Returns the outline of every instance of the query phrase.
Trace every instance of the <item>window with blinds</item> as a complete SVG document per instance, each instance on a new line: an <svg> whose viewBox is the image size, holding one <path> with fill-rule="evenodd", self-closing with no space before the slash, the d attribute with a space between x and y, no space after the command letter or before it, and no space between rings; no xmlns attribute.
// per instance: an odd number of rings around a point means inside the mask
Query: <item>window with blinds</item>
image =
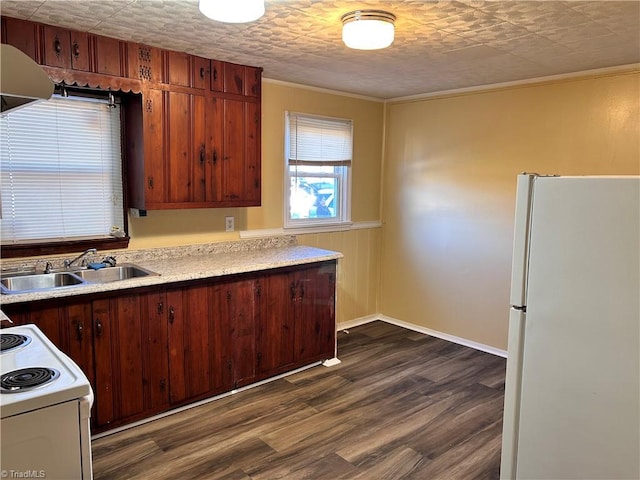
<svg viewBox="0 0 640 480"><path fill-rule="evenodd" d="M124 232L120 116L120 107L102 100L83 98L55 97L47 101L42 101L0 117L0 138L1 240L4 245L43 241L50 242L109 237L116 231Z"/></svg>
<svg viewBox="0 0 640 480"><path fill-rule="evenodd" d="M286 175L285 204L285 228L347 223L350 219L349 173L352 161L353 123L348 119L333 118L292 112L287 112L286 117L285 140Z"/></svg>

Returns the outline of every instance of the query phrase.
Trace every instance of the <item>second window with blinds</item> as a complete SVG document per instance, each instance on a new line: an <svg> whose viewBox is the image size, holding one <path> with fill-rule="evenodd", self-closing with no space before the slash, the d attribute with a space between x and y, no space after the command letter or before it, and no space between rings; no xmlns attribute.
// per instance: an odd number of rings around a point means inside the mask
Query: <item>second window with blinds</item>
<svg viewBox="0 0 640 480"><path fill-rule="evenodd" d="M286 112L285 145L285 228L294 228L328 226L337 226L350 223L350 174L352 158L352 147L353 125L351 120L291 112Z"/></svg>

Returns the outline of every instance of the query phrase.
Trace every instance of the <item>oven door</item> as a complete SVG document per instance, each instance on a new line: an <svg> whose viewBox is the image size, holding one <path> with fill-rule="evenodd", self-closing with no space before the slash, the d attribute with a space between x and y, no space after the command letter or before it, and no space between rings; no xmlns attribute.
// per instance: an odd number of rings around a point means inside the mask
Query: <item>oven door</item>
<svg viewBox="0 0 640 480"><path fill-rule="evenodd" d="M80 400L75 400L39 409L29 412L1 419L2 440L1 444L2 474L10 478L33 478L62 479L66 480L88 478L83 474L82 461L82 445L80 419Z"/></svg>

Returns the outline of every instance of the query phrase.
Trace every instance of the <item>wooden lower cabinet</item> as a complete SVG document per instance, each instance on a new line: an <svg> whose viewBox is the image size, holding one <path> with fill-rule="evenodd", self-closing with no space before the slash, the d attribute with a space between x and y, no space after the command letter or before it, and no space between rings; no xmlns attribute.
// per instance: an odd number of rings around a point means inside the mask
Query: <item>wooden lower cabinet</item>
<svg viewBox="0 0 640 480"><path fill-rule="evenodd" d="M73 359L87 375L95 395L91 426L95 433L148 417L181 405L216 395L318 361L334 357L335 351L335 287L336 261L330 261L257 273L246 274L153 289L135 289L92 300L63 299L31 303L3 305L3 309L16 325L35 323L59 348Z"/></svg>
<svg viewBox="0 0 640 480"><path fill-rule="evenodd" d="M107 427L113 424L120 424L129 419L136 419L148 412L157 412L168 406L168 371L166 357L163 348L166 344L166 325L161 321L155 321L158 315L157 298L155 294L130 293L122 296L101 300L95 300L92 305L93 315L95 370L95 408L93 412L96 427ZM152 353L161 354L158 359Z"/></svg>

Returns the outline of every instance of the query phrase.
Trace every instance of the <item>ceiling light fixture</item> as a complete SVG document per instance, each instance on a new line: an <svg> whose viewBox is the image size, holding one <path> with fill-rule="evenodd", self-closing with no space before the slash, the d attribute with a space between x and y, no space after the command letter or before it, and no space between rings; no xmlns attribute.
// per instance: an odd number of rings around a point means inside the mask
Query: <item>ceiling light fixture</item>
<svg viewBox="0 0 640 480"><path fill-rule="evenodd" d="M369 50L381 49L386 48L392 44L394 40L394 32L395 28L394 24L396 16L388 12L377 10L357 10L348 13L342 16L343 27L342 36L343 41L347 47L354 49Z"/></svg>
<svg viewBox="0 0 640 480"><path fill-rule="evenodd" d="M222 22L229 23L245 23L255 21L264 15L265 11L264 0L199 0L199 8L202 14L211 19Z"/></svg>

